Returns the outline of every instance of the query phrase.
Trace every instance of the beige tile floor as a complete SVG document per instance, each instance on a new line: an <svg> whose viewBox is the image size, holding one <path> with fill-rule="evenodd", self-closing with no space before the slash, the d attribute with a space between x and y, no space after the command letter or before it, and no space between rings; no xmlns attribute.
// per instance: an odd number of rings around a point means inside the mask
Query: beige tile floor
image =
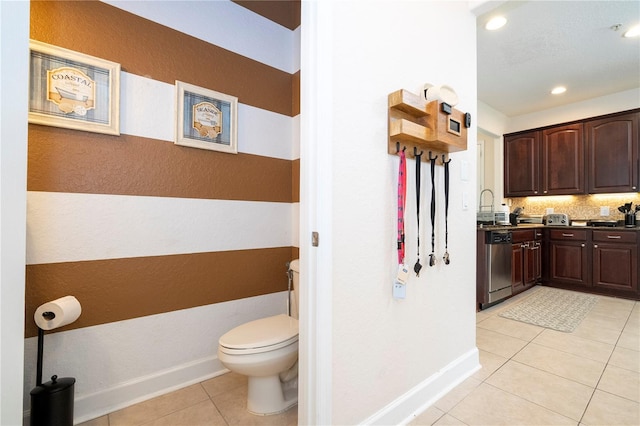
<svg viewBox="0 0 640 426"><path fill-rule="evenodd" d="M500 312L538 289L534 288L507 301L477 314L477 341L482 369L462 383L413 420L410 425L640 425L640 302L599 296L597 304L573 333L563 333L499 317ZM210 425L297 425L297 406L277 416L258 417L245 412L246 377L229 373L109 414L86 423L81 426L123 426L146 425L187 426Z"/></svg>
<svg viewBox="0 0 640 426"><path fill-rule="evenodd" d="M412 421L410 425L608 425L640 425L640 303L628 300L598 296L598 302L581 323L572 333L559 332L499 317L501 312L539 289L535 288L477 314L477 341L482 369L461 384Z"/></svg>

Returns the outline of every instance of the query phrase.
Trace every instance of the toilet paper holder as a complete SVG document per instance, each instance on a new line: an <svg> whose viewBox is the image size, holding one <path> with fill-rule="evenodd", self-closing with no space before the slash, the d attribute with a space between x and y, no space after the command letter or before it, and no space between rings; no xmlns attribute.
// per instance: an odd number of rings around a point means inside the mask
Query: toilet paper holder
<svg viewBox="0 0 640 426"><path fill-rule="evenodd" d="M36 382L36 387L31 390L31 412L30 425L47 426L73 426L74 388L75 378L59 378L55 374L51 378L51 382L42 383L44 338L45 330L41 327L45 327L49 330L73 323L79 316L81 311L80 303L72 296L68 296L40 306L34 314L34 319L38 328ZM53 310L49 310L45 307L64 300L72 302L71 309L71 316L66 318L62 315L62 323L56 326L51 323L57 316ZM42 323L38 317L38 313L46 322Z"/></svg>

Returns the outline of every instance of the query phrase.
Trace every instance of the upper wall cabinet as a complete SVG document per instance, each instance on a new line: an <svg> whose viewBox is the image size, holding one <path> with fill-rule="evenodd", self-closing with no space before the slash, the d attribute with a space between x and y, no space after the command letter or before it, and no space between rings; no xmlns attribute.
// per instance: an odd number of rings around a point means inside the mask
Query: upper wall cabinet
<svg viewBox="0 0 640 426"><path fill-rule="evenodd" d="M504 177L505 197L516 197L546 195L563 195L593 193L635 192L639 190L640 169L638 148L640 112L636 111L595 118L572 123L510 134L504 136Z"/></svg>
<svg viewBox="0 0 640 426"><path fill-rule="evenodd" d="M504 142L505 197L516 197L542 195L554 195L581 194L585 192L584 168L585 155L583 133L583 125L579 123L505 136Z"/></svg>
<svg viewBox="0 0 640 426"><path fill-rule="evenodd" d="M639 164L638 149L639 119L640 113L632 113L599 119L586 121L585 128L588 156L587 172L588 189L589 193L637 192L639 187Z"/></svg>
<svg viewBox="0 0 640 426"><path fill-rule="evenodd" d="M540 169L539 165L540 151L540 132L536 131L511 135L505 135L504 140L504 183L505 197L518 197L538 195L540 188Z"/></svg>
<svg viewBox="0 0 640 426"><path fill-rule="evenodd" d="M580 123L550 128L542 130L542 160L541 164L542 190L542 195L556 195L579 194L585 193L584 167L585 158L584 152L583 125Z"/></svg>

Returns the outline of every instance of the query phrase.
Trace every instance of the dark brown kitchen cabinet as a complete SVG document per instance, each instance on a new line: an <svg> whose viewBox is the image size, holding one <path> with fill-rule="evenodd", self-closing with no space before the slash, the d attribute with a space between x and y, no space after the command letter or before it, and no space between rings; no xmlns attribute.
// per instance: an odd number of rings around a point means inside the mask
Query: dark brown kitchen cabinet
<svg viewBox="0 0 640 426"><path fill-rule="evenodd" d="M540 169L539 165L540 149L540 132L536 131L531 132L504 136L504 183L505 197L517 197L537 195L540 189Z"/></svg>
<svg viewBox="0 0 640 426"><path fill-rule="evenodd" d="M638 192L639 184L639 157L638 150L639 120L640 112L612 116L595 120L585 121L585 133L588 155L587 173L588 177L588 193L595 193Z"/></svg>
<svg viewBox="0 0 640 426"><path fill-rule="evenodd" d="M542 230L529 229L531 230L516 230L512 231L512 286L513 294L519 293L533 286L541 280L541 242Z"/></svg>
<svg viewBox="0 0 640 426"><path fill-rule="evenodd" d="M525 247L523 243L513 243L512 246L512 275L512 289L514 294L523 291L524 287L524 247Z"/></svg>
<svg viewBox="0 0 640 426"><path fill-rule="evenodd" d="M585 193L584 165L585 155L582 122L563 126L544 129L542 133L542 154L541 163L542 195L564 195Z"/></svg>
<svg viewBox="0 0 640 426"><path fill-rule="evenodd" d="M563 229L555 228L544 229L543 276L543 283L551 286L574 290L640 300L640 288L638 272L640 265L639 253L640 231L633 229L618 228L578 229L567 227Z"/></svg>
<svg viewBox="0 0 640 426"><path fill-rule="evenodd" d="M573 286L586 287L590 286L588 260L587 239L587 230L578 230L571 228L565 229L551 229L549 233L548 256L549 265L548 280L554 284L569 285Z"/></svg>
<svg viewBox="0 0 640 426"><path fill-rule="evenodd" d="M504 135L504 185L505 197L519 197L543 195L564 195L590 193L640 192L640 109L597 117Z"/></svg>
<svg viewBox="0 0 640 426"><path fill-rule="evenodd" d="M558 195L579 194L585 192L584 166L585 156L582 122L568 125L556 126L537 131L508 135L504 138L504 171L505 197L516 197L540 195Z"/></svg>
<svg viewBox="0 0 640 426"><path fill-rule="evenodd" d="M636 294L638 289L638 255L637 232L593 230L593 277L592 282L594 287L627 293Z"/></svg>

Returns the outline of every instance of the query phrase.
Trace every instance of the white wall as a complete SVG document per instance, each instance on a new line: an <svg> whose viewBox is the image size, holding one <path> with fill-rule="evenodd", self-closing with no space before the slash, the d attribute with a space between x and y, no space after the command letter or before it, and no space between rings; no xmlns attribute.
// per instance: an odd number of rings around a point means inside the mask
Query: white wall
<svg viewBox="0 0 640 426"><path fill-rule="evenodd" d="M0 8L0 402L0 424L8 426L22 424L22 413L24 314L24 297L26 202L27 119L29 2L12 2L0 1Z"/></svg>
<svg viewBox="0 0 640 426"><path fill-rule="evenodd" d="M320 191L329 196L329 202L321 207L329 212L330 217L318 221L321 232L317 258L317 270L326 272L317 284L324 287L331 299L317 304L320 312L331 311L331 379L327 382L331 396L331 424L396 424L406 421L479 366L475 341L475 245L468 242L475 233L475 210L472 202L468 210L462 210L462 195L466 192L472 201L476 197L476 88L475 17L470 13L466 2L422 2L372 1L368 2L333 2L329 5L318 4L320 18L327 9L332 14L316 32L316 49L322 53L331 52L330 57L320 57L317 70L307 72L302 61L302 77L311 88L317 80L328 91L309 103L329 119L315 124L316 129L307 129L304 124L306 109L302 110L303 123L302 140L303 160L307 148L326 164L317 168ZM444 250L443 167L438 165L436 178L438 207L436 255L439 261L435 267L425 267L419 278L411 273L405 301L392 299L392 283L396 270L396 182L398 157L387 154L387 95L402 88L418 93L426 82L453 85L461 100L458 109L473 114L473 124L468 133L468 151L452 154L449 247L452 263L446 267L441 260ZM409 166L409 193L407 205L407 259L412 267L416 260L416 235L414 177L415 162L411 160ZM422 243L424 265L430 250L430 228L428 220L430 181L426 162L423 166ZM470 180L461 180L461 167L464 161L469 168ZM301 256L308 251L301 240Z"/></svg>

